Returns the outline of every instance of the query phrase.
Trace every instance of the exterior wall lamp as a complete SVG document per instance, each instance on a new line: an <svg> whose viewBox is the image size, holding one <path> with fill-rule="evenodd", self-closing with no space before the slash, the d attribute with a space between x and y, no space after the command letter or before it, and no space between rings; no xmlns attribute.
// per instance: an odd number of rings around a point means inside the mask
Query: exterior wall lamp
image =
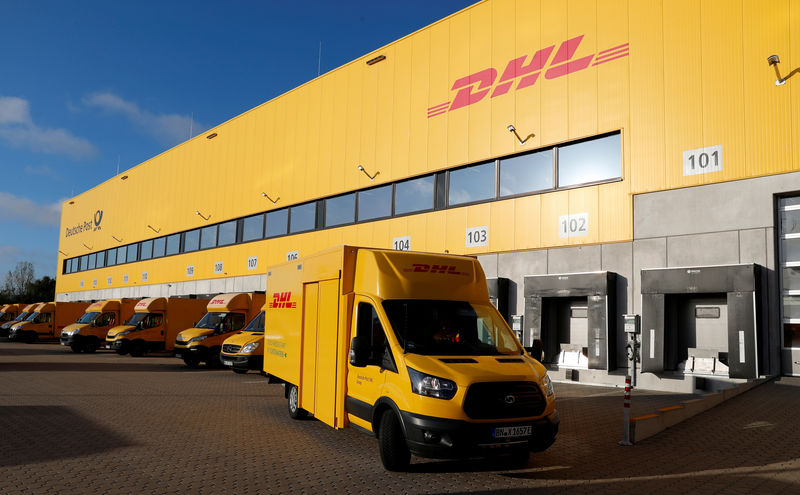
<svg viewBox="0 0 800 495"><path fill-rule="evenodd" d="M208 221L211 215L205 216L198 210L196 210L195 213L197 215L204 219L206 221Z"/></svg>
<svg viewBox="0 0 800 495"><path fill-rule="evenodd" d="M280 197L277 197L277 198L273 200L267 193L263 192L262 191L261 195L270 201L274 204L276 204L280 199Z"/></svg>
<svg viewBox="0 0 800 495"><path fill-rule="evenodd" d="M82 245L88 249L90 252L92 249L93 248L89 246L85 243L82 243Z"/></svg>
<svg viewBox="0 0 800 495"><path fill-rule="evenodd" d="M154 231L154 232L158 234L158 232L159 234L161 229L156 229L150 225L148 223L147 227Z"/></svg>
<svg viewBox="0 0 800 495"><path fill-rule="evenodd" d="M787 78L781 78L778 66L780 62L778 55L770 55L767 59L769 66L773 67L775 71L776 77L775 85L778 86L785 84Z"/></svg>
<svg viewBox="0 0 800 495"><path fill-rule="evenodd" d="M68 256L69 255L61 250L58 250L58 252L64 256Z"/></svg>
<svg viewBox="0 0 800 495"><path fill-rule="evenodd" d="M375 174L371 175L366 171L362 165L358 165L357 167L359 171L363 172L372 182L376 176L381 172L376 170Z"/></svg>
<svg viewBox="0 0 800 495"><path fill-rule="evenodd" d="M115 237L117 236L111 235L112 238L118 242L122 242L122 239Z"/></svg>
<svg viewBox="0 0 800 495"><path fill-rule="evenodd" d="M508 131L514 134L514 135L517 139L519 141L520 145L524 145L528 139L529 139L535 136L534 132L530 134L524 139L522 139L517 132L517 131L512 123L507 126Z"/></svg>

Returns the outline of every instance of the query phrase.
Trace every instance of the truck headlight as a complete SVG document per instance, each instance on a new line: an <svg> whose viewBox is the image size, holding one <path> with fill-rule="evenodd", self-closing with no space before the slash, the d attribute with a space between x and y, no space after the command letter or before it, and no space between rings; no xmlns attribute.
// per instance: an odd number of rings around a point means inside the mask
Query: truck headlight
<svg viewBox="0 0 800 495"><path fill-rule="evenodd" d="M412 390L415 393L424 396L449 400L453 398L457 391L457 386L455 382L442 378L422 373L409 367L408 370L411 382Z"/></svg>
<svg viewBox="0 0 800 495"><path fill-rule="evenodd" d="M545 374L541 380L541 384L544 389L545 389L546 395L548 397L552 396L554 394L554 390L553 385L551 380L547 374Z"/></svg>
<svg viewBox="0 0 800 495"><path fill-rule="evenodd" d="M73 336L79 333L80 329L74 329L70 330L66 330L62 331L62 335L65 336Z"/></svg>
<svg viewBox="0 0 800 495"><path fill-rule="evenodd" d="M249 354L256 350L259 346L259 342L251 342L253 343L246 344L240 351L241 354Z"/></svg>
<svg viewBox="0 0 800 495"><path fill-rule="evenodd" d="M198 336L190 339L188 342L188 343L192 343L201 341L206 339L207 337L208 339L208 335L201 335L203 336Z"/></svg>

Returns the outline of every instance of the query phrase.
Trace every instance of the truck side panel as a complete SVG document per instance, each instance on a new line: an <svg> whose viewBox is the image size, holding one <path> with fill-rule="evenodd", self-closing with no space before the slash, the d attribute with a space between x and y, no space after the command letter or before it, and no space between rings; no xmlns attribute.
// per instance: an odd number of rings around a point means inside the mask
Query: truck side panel
<svg viewBox="0 0 800 495"><path fill-rule="evenodd" d="M84 313L90 304L87 302L57 302L54 317L55 324L53 328L54 334L56 336L60 336L62 328L76 322Z"/></svg>
<svg viewBox="0 0 800 495"><path fill-rule="evenodd" d="M179 332L192 327L194 323L200 320L206 312L206 307L209 301L202 299L169 298L168 303L165 342L165 349L169 351L174 349L175 340Z"/></svg>

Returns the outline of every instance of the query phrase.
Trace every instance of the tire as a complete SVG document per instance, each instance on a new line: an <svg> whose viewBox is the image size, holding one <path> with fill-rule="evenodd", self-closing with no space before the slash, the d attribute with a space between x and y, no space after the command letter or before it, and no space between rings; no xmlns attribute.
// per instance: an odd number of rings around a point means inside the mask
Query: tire
<svg viewBox="0 0 800 495"><path fill-rule="evenodd" d="M187 367L192 368L196 368L200 365L200 360L194 356L184 356L183 360Z"/></svg>
<svg viewBox="0 0 800 495"><path fill-rule="evenodd" d="M410 463L410 453L399 420L393 411L387 411L381 416L378 436L380 456L384 468L389 471L406 471Z"/></svg>
<svg viewBox="0 0 800 495"><path fill-rule="evenodd" d="M32 331L33 332L28 332L23 338L23 340L27 343L31 344L37 341L38 339L38 335L37 333Z"/></svg>
<svg viewBox="0 0 800 495"><path fill-rule="evenodd" d="M214 369L221 368L222 365L219 354L221 349L218 347L214 347L208 350L208 356L206 360L207 367Z"/></svg>
<svg viewBox="0 0 800 495"><path fill-rule="evenodd" d="M71 349L73 353L78 353L82 352L82 346L79 345L75 343L73 343L70 345L70 349Z"/></svg>
<svg viewBox="0 0 800 495"><path fill-rule="evenodd" d="M555 434L551 437L546 439L538 439L535 441L531 441L529 445L529 450L532 452L542 452L546 450L554 443L556 439Z"/></svg>
<svg viewBox="0 0 800 495"><path fill-rule="evenodd" d="M288 409L290 417L297 420L307 418L307 411L299 407L299 388L295 385L287 384L289 390L287 395L288 401Z"/></svg>
<svg viewBox="0 0 800 495"><path fill-rule="evenodd" d="M126 349L122 348L123 349L115 349L115 351L118 355L123 356L121 355L125 355L128 353Z"/></svg>
<svg viewBox="0 0 800 495"><path fill-rule="evenodd" d="M84 352L89 353L94 353L100 346L100 344L98 340L94 338L90 338L87 342L84 347Z"/></svg>
<svg viewBox="0 0 800 495"><path fill-rule="evenodd" d="M239 374L246 374L248 371L249 370L243 369L232 368L233 372Z"/></svg>
<svg viewBox="0 0 800 495"><path fill-rule="evenodd" d="M131 346L130 351L131 356L136 357L140 357L144 355L146 351L146 344L142 341L134 341Z"/></svg>

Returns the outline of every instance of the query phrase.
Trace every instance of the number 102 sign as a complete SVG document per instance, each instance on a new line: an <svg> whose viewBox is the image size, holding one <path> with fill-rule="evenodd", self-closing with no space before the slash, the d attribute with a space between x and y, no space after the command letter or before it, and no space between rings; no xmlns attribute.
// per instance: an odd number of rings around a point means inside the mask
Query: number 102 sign
<svg viewBox="0 0 800 495"><path fill-rule="evenodd" d="M585 212L575 214L559 216L558 223L559 238L565 238L588 235L589 214Z"/></svg>

